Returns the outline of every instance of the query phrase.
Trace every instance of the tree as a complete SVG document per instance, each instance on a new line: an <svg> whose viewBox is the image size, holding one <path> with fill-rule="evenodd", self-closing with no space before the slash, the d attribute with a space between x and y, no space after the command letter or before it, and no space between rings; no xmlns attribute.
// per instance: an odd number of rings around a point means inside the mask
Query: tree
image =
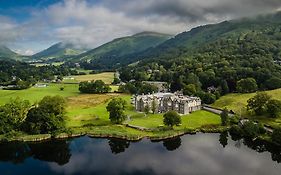
<svg viewBox="0 0 281 175"><path fill-rule="evenodd" d="M277 144L281 145L281 128L276 128L276 130L275 128L271 137L272 141Z"/></svg>
<svg viewBox="0 0 281 175"><path fill-rule="evenodd" d="M247 121L249 122L245 122L242 128L243 132L243 136L249 138L254 138L258 136L260 132L259 132L260 130L259 125L258 125L251 121Z"/></svg>
<svg viewBox="0 0 281 175"><path fill-rule="evenodd" d="M281 102L280 100L276 100L272 99L268 101L267 106L267 112L270 116L270 117L274 118L278 117L281 111Z"/></svg>
<svg viewBox="0 0 281 175"><path fill-rule="evenodd" d="M150 110L150 109L149 105L145 105L144 110L145 114L149 114Z"/></svg>
<svg viewBox="0 0 281 175"><path fill-rule="evenodd" d="M17 130L24 121L31 106L28 100L22 100L18 98L16 99L11 99L11 101L4 105L0 107L0 133L6 133L14 129Z"/></svg>
<svg viewBox="0 0 281 175"><path fill-rule="evenodd" d="M271 96L270 96L264 92L258 92L254 97L250 98L247 102L248 103L247 106L247 110L251 112L253 112L258 115L260 115L266 112L267 108L267 104L268 102L271 98Z"/></svg>
<svg viewBox="0 0 281 175"><path fill-rule="evenodd" d="M96 94L107 93L111 90L110 86L106 84L101 80L95 80L97 81L87 82L83 82L79 83L79 91L83 93L89 93Z"/></svg>
<svg viewBox="0 0 281 175"><path fill-rule="evenodd" d="M174 127L172 126L177 125L181 124L181 118L179 114L177 112L173 111L168 111L170 112L165 113L163 117L164 117L163 123L167 126Z"/></svg>
<svg viewBox="0 0 281 175"><path fill-rule="evenodd" d="M222 126L227 126L229 123L229 113L227 109L225 108L220 115L221 119Z"/></svg>
<svg viewBox="0 0 281 175"><path fill-rule="evenodd" d="M155 99L153 99L151 109L154 115L157 111L158 106L156 105L158 105Z"/></svg>
<svg viewBox="0 0 281 175"><path fill-rule="evenodd" d="M195 94L196 92L196 86L193 84L188 84L190 85L186 85L183 90L183 94L185 95L189 95L190 96Z"/></svg>
<svg viewBox="0 0 281 175"><path fill-rule="evenodd" d="M251 93L257 91L258 87L255 79L251 78L247 78L245 79L241 79L241 80L237 82L237 84L236 88L239 93Z"/></svg>
<svg viewBox="0 0 281 175"><path fill-rule="evenodd" d="M224 95L228 94L229 92L229 88L226 80L223 80L221 83L221 94Z"/></svg>
<svg viewBox="0 0 281 175"><path fill-rule="evenodd" d="M265 83L266 88L270 90L281 88L281 79L276 77L271 77L273 78L268 79Z"/></svg>
<svg viewBox="0 0 281 175"><path fill-rule="evenodd" d="M64 118L65 116L65 112L66 102L64 98L60 96L45 96L35 107L28 111L27 117L25 121L22 126L22 129L28 133L35 134L45 134L54 132L58 130L62 130L65 129L65 122Z"/></svg>
<svg viewBox="0 0 281 175"><path fill-rule="evenodd" d="M126 116L124 112L126 107L126 101L124 99L120 98L114 98L116 99L111 100L107 106L106 108L107 110L110 114L109 119L110 119L112 123L119 124L121 124L124 120L125 122Z"/></svg>

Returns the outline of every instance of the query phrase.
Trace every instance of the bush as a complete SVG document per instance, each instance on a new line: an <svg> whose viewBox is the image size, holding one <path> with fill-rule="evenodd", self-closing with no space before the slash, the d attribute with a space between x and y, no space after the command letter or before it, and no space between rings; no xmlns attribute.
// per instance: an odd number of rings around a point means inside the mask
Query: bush
<svg viewBox="0 0 281 175"><path fill-rule="evenodd" d="M268 79L265 83L266 88L270 90L281 88L281 79L276 77L275 77Z"/></svg>
<svg viewBox="0 0 281 175"><path fill-rule="evenodd" d="M241 80L237 82L237 84L236 88L239 93L251 93L257 91L258 87L255 79L251 78L247 78L245 79L241 79Z"/></svg>
<svg viewBox="0 0 281 175"><path fill-rule="evenodd" d="M238 124L238 123L240 119L237 115L233 115L235 116L229 118L230 123L233 124Z"/></svg>
<svg viewBox="0 0 281 175"><path fill-rule="evenodd" d="M79 91L82 93L99 94L103 93L107 93L112 90L111 89L110 86L105 84L102 80L96 80L98 81L87 82L83 82L79 83Z"/></svg>
<svg viewBox="0 0 281 175"><path fill-rule="evenodd" d="M273 133L271 138L274 143L281 145L281 128L276 128L278 129L274 129Z"/></svg>
<svg viewBox="0 0 281 175"><path fill-rule="evenodd" d="M279 115L281 111L281 101L272 99L273 100L269 100L266 106L267 106L267 112L269 115L269 116L273 118L277 118Z"/></svg>
<svg viewBox="0 0 281 175"><path fill-rule="evenodd" d="M220 114L222 126L227 126L229 123L229 114L227 109L225 108L221 114Z"/></svg>
<svg viewBox="0 0 281 175"><path fill-rule="evenodd" d="M253 138L257 137L260 133L260 127L256 124L251 121L249 121L245 123L242 128L243 130L243 136L249 138Z"/></svg>
<svg viewBox="0 0 281 175"><path fill-rule="evenodd" d="M172 127L176 125L182 124L181 123L181 118L179 114L177 112L173 111L171 111L167 112L166 115L165 113L163 117L164 117L163 121L164 125Z"/></svg>
<svg viewBox="0 0 281 175"><path fill-rule="evenodd" d="M229 131L231 135L234 135L240 137L243 135L243 130L237 125L233 125L230 129Z"/></svg>
<svg viewBox="0 0 281 175"><path fill-rule="evenodd" d="M261 115L265 113L267 110L267 104L268 102L271 98L272 97L267 94L263 92L258 92L254 97L250 98L247 102L248 103L247 106L247 110L251 112L253 112L257 115Z"/></svg>

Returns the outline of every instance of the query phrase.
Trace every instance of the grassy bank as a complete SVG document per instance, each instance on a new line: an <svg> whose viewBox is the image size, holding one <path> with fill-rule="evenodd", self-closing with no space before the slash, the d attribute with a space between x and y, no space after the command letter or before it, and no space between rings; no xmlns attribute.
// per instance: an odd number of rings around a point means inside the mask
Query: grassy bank
<svg viewBox="0 0 281 175"><path fill-rule="evenodd" d="M265 116L252 116L247 113L246 104L247 106L247 100L251 98L256 94L254 93L246 94L242 94L234 93L233 94L229 94L220 98L220 99L215 102L212 106L217 108L221 108L222 109L226 107L227 109L232 110L239 115L241 115L243 117L252 118L252 119L260 121L261 123L269 125L275 128L276 127L281 127L281 116L277 118L269 118ZM281 100L281 89L275 89L277 90L267 91L265 92L270 95L274 99Z"/></svg>
<svg viewBox="0 0 281 175"><path fill-rule="evenodd" d="M84 135L88 135L94 137L111 137L122 138L132 140L138 140L142 138L147 137L155 140L160 139L173 137L187 133L202 132L219 132L223 129L220 126L220 116L204 111L198 111L186 116L182 116L182 125L174 127L172 130L168 128L163 127L163 114L149 114L148 116L144 116L144 114L138 113L134 110L134 107L131 103L131 95L118 93L98 94L81 94L79 93L77 84L68 84L62 85L66 88L62 91L60 90L61 84L51 84L45 88L36 88L34 87L26 90L16 91L8 91L0 90L0 101L2 105L7 102L12 98L19 97L31 101L32 103L40 100L47 95L62 95L67 101L67 106L66 121L67 133L56 133L53 137L57 138L74 137ZM109 119L109 114L106 110L106 107L110 100L117 97L120 97L126 100L128 105L125 112L129 119L122 125L112 125ZM52 138L50 135L38 135L32 136L21 133L19 134L0 136L0 140L21 141L38 141ZM147 130L142 130L131 127L127 125L133 125L139 127L147 128Z"/></svg>

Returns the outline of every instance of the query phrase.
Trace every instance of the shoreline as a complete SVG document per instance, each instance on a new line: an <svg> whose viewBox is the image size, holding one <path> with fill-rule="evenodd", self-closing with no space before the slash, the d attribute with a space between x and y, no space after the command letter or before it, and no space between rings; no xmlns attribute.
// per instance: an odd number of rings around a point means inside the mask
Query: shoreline
<svg viewBox="0 0 281 175"><path fill-rule="evenodd" d="M10 137L6 137L2 135L0 138L0 144L2 143L19 142L33 142L33 143L53 140L57 140L70 139L86 136L93 138L112 138L125 140L130 141L139 141L145 138L149 139L152 141L159 141L163 140L170 139L181 136L190 134L191 135L199 133L221 133L225 131L228 131L229 127L218 127L216 128L206 128L181 130L171 130L163 131L151 132L139 131L143 133L142 134L142 135L135 134L131 135L125 133L123 134L100 133L99 132L89 131L69 133L60 133L56 135L49 134L27 135L14 136ZM79 128L82 129L84 128Z"/></svg>

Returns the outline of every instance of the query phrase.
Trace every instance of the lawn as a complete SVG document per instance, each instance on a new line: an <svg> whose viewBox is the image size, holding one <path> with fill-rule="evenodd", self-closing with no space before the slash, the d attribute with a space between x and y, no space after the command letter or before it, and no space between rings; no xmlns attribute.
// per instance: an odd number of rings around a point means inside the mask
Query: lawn
<svg viewBox="0 0 281 175"><path fill-rule="evenodd" d="M113 82L114 78L114 72L102 72L104 73L94 74L81 75L73 76L70 77L75 79L66 79L62 82L69 83L78 83L84 81L101 80L105 82L107 84L111 84Z"/></svg>
<svg viewBox="0 0 281 175"><path fill-rule="evenodd" d="M220 117L217 115L206 111L200 110L202 111L197 111L192 113L192 114L181 116L182 121L182 125L174 128L178 129L186 129L184 128L193 129L198 129L206 125L219 125L221 122ZM160 126L163 126L163 114L149 114L148 116L140 115L132 116L130 121L129 124L136 126L138 126L148 128L156 128Z"/></svg>
<svg viewBox="0 0 281 175"><path fill-rule="evenodd" d="M89 124L96 126L105 125L106 125L110 124L109 115L109 114L106 109L106 107L110 100L117 97L120 97L126 100L128 105L127 106L126 114L130 115L135 114L134 109L132 105L130 105L130 100L131 96L130 95L120 94L111 93L109 94L98 94L100 95L94 94L80 95L75 97L71 97L67 98L68 100L67 117L68 115L67 126L70 127L76 127L83 126Z"/></svg>
<svg viewBox="0 0 281 175"><path fill-rule="evenodd" d="M0 90L0 105L2 105L6 103L12 98L16 98L18 97L22 99L28 100L32 103L39 101L45 96L50 96L59 95L65 97L75 96L79 95L78 86L77 84L50 84L46 87L40 88L36 87L34 87L24 90ZM64 90L62 91L61 92L60 87L64 87Z"/></svg>
<svg viewBox="0 0 281 175"><path fill-rule="evenodd" d="M241 94L235 93L237 94L232 93L234 94L229 94L225 96L222 97L213 104L212 105L212 106L223 109L224 108L226 107L227 109L232 110L238 114L244 117L252 118L252 119L260 121L261 123L269 125L273 127L280 127L281 125L281 115L280 117L275 119L269 118L265 116L252 116L247 113L246 104L247 106L247 100L254 96L255 94L256 93L245 94ZM265 92L270 95L274 99L281 100L281 89L275 89L277 90L267 91Z"/></svg>
<svg viewBox="0 0 281 175"><path fill-rule="evenodd" d="M247 102L247 100L254 96L255 94L256 93L244 94L233 93L222 97L213 104L212 106L223 109L225 107L229 109L229 110L233 110L234 112L241 113L239 112L245 113ZM281 89L275 89L277 90L267 91L265 92L272 96L272 98L279 100L281 100Z"/></svg>

